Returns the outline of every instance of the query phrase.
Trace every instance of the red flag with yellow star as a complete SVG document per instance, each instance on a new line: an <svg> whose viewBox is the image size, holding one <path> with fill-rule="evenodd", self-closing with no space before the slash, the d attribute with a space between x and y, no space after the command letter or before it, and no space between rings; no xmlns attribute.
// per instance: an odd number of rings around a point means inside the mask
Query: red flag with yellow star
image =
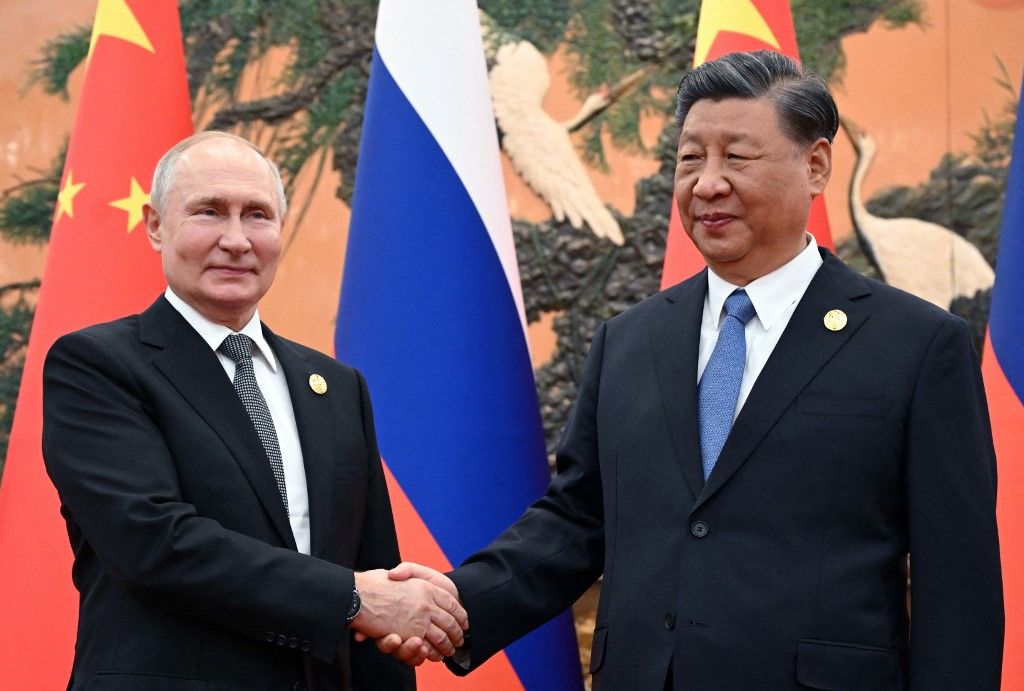
<svg viewBox="0 0 1024 691"><path fill-rule="evenodd" d="M0 685L10 689L57 689L66 687L72 662L77 620L77 596L71 581L72 556L56 493L46 475L41 456L41 371L46 352L57 337L74 329L142 311L165 287L159 261L147 241L141 215L156 162L169 147L193 131L177 5L173 0L99 0L82 87L69 145L10 440L0 497Z"/></svg>
<svg viewBox="0 0 1024 691"><path fill-rule="evenodd" d="M762 50L774 50L799 61L799 54L789 0L703 0L696 37L694 67L732 52ZM673 198L661 287L666 288L702 270L706 263L684 231L676 202ZM823 195L814 200L808 222L808 229L815 237L819 245L834 249Z"/></svg>

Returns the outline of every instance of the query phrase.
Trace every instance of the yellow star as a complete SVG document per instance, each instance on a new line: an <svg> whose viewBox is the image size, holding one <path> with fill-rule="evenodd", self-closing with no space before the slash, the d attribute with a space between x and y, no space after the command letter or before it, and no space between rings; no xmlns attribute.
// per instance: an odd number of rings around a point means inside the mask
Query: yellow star
<svg viewBox="0 0 1024 691"><path fill-rule="evenodd" d="M781 48L773 32L751 0L704 0L702 3L696 40L694 65L699 65L705 62L716 37L722 30L750 36L776 48Z"/></svg>
<svg viewBox="0 0 1024 691"><path fill-rule="evenodd" d="M138 20L127 4L125 0L99 0L88 52L89 59L98 41L101 36L109 36L121 39L137 45L152 53L156 52Z"/></svg>
<svg viewBox="0 0 1024 691"><path fill-rule="evenodd" d="M74 183L73 178L73 172L69 169L64 185L58 194L58 198L57 213L55 223L61 219L65 213L69 218L73 218L73 201L75 197L85 185L85 183Z"/></svg>
<svg viewBox="0 0 1024 691"><path fill-rule="evenodd" d="M120 209L128 213L128 223L127 232L131 233L142 219L142 206L150 201L150 195L143 190L134 176L130 179L130 189L128 197L120 199L110 202L110 206Z"/></svg>

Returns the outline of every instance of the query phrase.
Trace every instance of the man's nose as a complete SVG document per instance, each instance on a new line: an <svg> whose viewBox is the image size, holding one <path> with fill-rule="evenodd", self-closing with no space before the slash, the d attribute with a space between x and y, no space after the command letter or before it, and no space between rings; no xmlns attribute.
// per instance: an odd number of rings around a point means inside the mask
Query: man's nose
<svg viewBox="0 0 1024 691"><path fill-rule="evenodd" d="M731 186L720 163L713 159L708 161L700 171L693 189L693 195L702 199L710 199L729 194Z"/></svg>
<svg viewBox="0 0 1024 691"><path fill-rule="evenodd" d="M236 253L248 251L252 245L245 233L241 218L235 215L230 215L227 219L220 237L220 246L224 249L231 252Z"/></svg>

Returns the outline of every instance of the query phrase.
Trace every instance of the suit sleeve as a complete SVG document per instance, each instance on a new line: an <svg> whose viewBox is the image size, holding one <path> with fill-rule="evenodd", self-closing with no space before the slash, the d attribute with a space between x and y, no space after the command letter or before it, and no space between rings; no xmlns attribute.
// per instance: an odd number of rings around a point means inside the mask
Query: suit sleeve
<svg viewBox="0 0 1024 691"><path fill-rule="evenodd" d="M76 555L91 549L104 572L124 588L171 611L207 620L251 637L267 641L280 636L297 639L306 651L327 662L333 660L342 638L348 634L344 619L351 600L354 580L352 570L258 540L197 514L195 507L182 499L173 459L136 379L109 347L90 334L80 332L60 339L51 349L44 368L43 452L47 469L60 495Z"/></svg>
<svg viewBox="0 0 1024 691"><path fill-rule="evenodd" d="M960 320L949 320L939 329L927 353L911 403L906 430L906 492L911 572L911 627L908 677L912 691L970 689L996 691L1000 686L1004 620L999 551L995 513L996 467L986 400L977 359L966 325Z"/></svg>
<svg viewBox="0 0 1024 691"><path fill-rule="evenodd" d="M467 669L449 660L448 668L458 675L466 674L506 646L571 606L602 572L604 553L603 498L598 449L597 414L601 366L606 328L603 324L595 335L576 402L556 455L556 474L543 497L533 504L518 521L503 532L492 544L468 558L461 566L450 574L470 617L471 665Z"/></svg>
<svg viewBox="0 0 1024 691"><path fill-rule="evenodd" d="M367 442L367 460L370 477L359 551L356 559L355 570L360 571L382 568L391 568L400 562L399 548L390 501L377 442L371 403L368 388L362 376L357 373L359 386L364 438ZM415 689L415 676L413 670L391 657L380 653L371 641L353 643L351 650L353 680L355 689L410 690Z"/></svg>

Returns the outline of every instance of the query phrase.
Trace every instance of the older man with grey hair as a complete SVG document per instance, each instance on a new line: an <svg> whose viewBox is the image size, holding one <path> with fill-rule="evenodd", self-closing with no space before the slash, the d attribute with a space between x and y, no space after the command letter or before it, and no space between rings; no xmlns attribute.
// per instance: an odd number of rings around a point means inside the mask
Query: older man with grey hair
<svg viewBox="0 0 1024 691"><path fill-rule="evenodd" d="M359 639L393 633L423 642L416 655L438 658L463 642L465 612L447 591L425 582L394 583L383 570L398 563L399 553L366 384L359 373L322 354L276 335L259 320L258 303L272 284L280 257L286 203L278 170L252 143L223 132L205 132L178 143L159 162L144 217L148 239L161 258L168 290L145 312L63 336L50 350L44 372L44 459L60 497L75 560L72 577L80 593L79 632L70 688L163 690L412 689L412 672Z"/></svg>
<svg viewBox="0 0 1024 691"><path fill-rule="evenodd" d="M776 52L735 53L696 68L680 82L675 195L685 228L709 268L608 321L598 329L557 458L558 472L545 495L502 535L447 576L413 564L401 565L392 578L424 577L460 596L469 614L472 637L448 667L461 675L571 604L603 572L590 665L595 690L761 691L810 688L875 691L989 691L1000 688L1003 612L995 507L995 464L986 402L969 330L962 320L908 294L856 274L804 231L812 201L827 185L839 112L824 82ZM420 642L395 636L382 641L381 648L411 659ZM907 600L908 559L914 575Z"/></svg>

